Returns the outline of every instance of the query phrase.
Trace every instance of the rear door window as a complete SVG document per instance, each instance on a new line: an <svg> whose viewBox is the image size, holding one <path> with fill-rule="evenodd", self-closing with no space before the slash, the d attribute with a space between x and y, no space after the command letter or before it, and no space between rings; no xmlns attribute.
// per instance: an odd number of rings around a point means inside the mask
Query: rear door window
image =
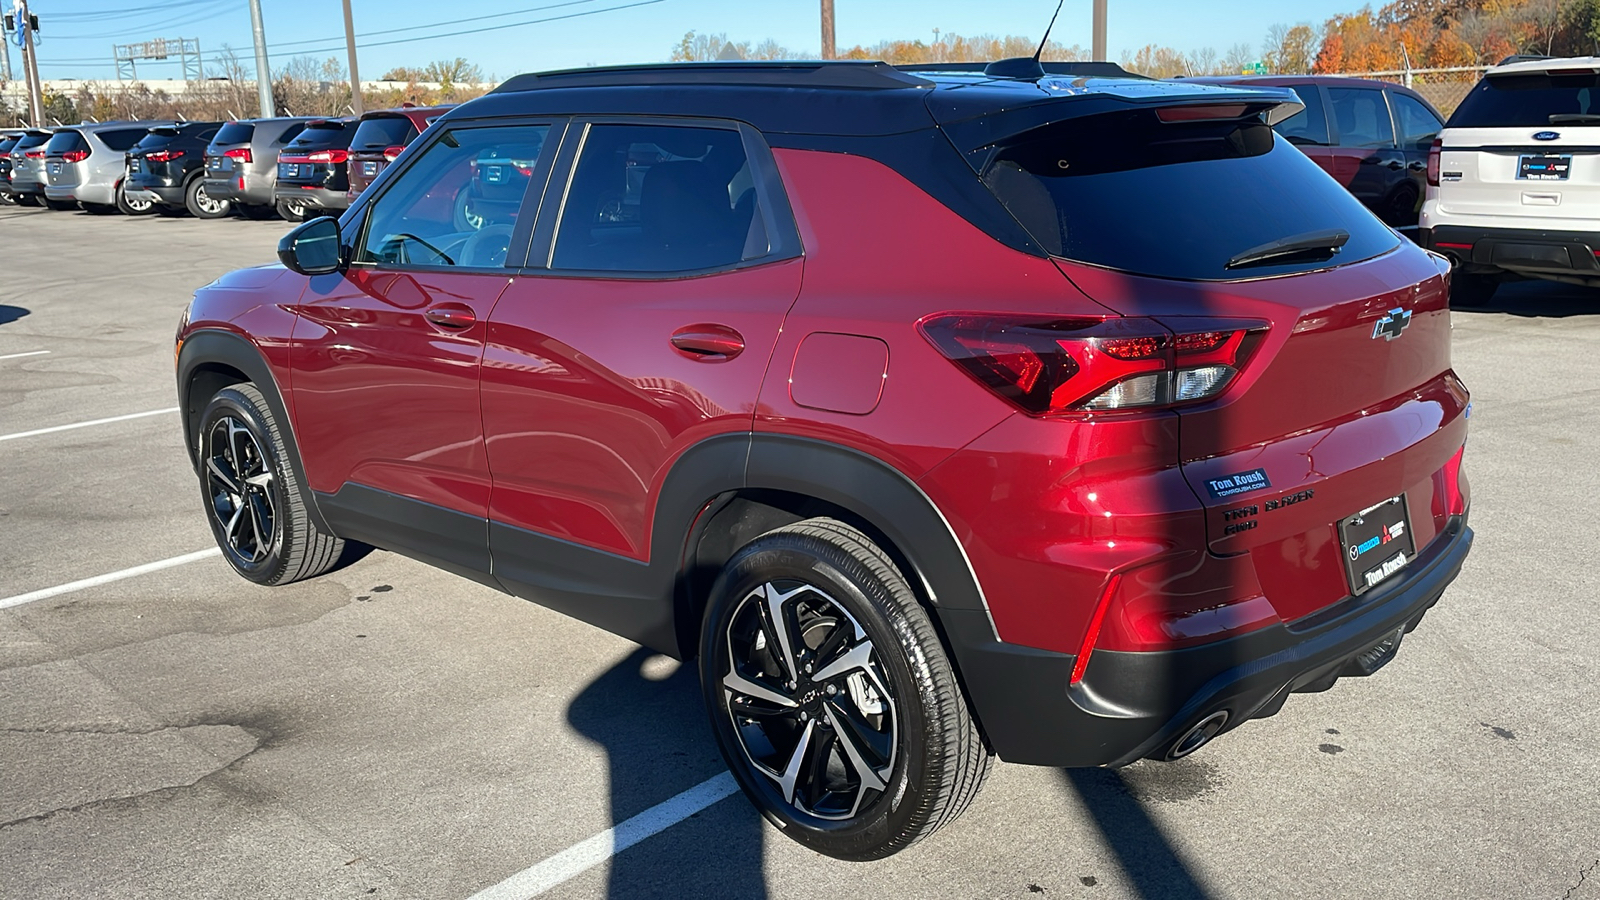
<svg viewBox="0 0 1600 900"><path fill-rule="evenodd" d="M1380 149L1394 148L1395 144L1389 109L1383 91L1378 89L1330 87L1328 93L1334 121L1338 131L1338 146Z"/></svg>
<svg viewBox="0 0 1600 900"><path fill-rule="evenodd" d="M1189 280L1227 280L1313 270L1374 257L1398 246L1398 238L1342 187L1259 119L1162 123L1154 110L1137 110L1068 119L1024 133L1001 144L981 174L984 182L1032 236L1053 255L1122 271ZM1265 264L1229 268L1229 262L1244 252L1283 238L1340 230L1350 236L1339 252L1277 258Z"/></svg>
<svg viewBox="0 0 1600 900"><path fill-rule="evenodd" d="M1425 105L1411 96L1395 92L1391 96L1401 147L1408 150L1428 150L1442 128L1442 121Z"/></svg>
<svg viewBox="0 0 1600 900"><path fill-rule="evenodd" d="M733 129L623 124L590 125L562 207L551 260L551 268L605 272L682 272L723 268L766 255L769 249L751 170L739 132Z"/></svg>
<svg viewBox="0 0 1600 900"><path fill-rule="evenodd" d="M1298 146L1325 146L1329 144L1329 133L1326 116L1319 88L1315 84L1303 85L1294 85L1289 88L1301 99L1305 106L1302 111L1275 126L1275 130L1288 141Z"/></svg>
<svg viewBox="0 0 1600 900"><path fill-rule="evenodd" d="M455 129L440 135L407 167L372 204L355 262L404 268L497 267L506 265L510 246L534 172L546 150L547 124Z"/></svg>
<svg viewBox="0 0 1600 900"><path fill-rule="evenodd" d="M1544 127L1554 124L1600 124L1600 73L1580 72L1569 74L1543 72L1511 75L1491 75L1480 81L1456 109L1446 126L1452 128L1523 127Z"/></svg>

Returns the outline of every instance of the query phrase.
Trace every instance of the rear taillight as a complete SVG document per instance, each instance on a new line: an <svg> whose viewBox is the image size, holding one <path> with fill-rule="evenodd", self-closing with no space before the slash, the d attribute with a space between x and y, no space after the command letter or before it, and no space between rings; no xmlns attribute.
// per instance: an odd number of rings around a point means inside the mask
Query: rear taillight
<svg viewBox="0 0 1600 900"><path fill-rule="evenodd" d="M383 155L386 161L392 162L404 151L405 147L404 145L389 146L383 151Z"/></svg>
<svg viewBox="0 0 1600 900"><path fill-rule="evenodd" d="M30 150L24 152L23 156L28 159L43 159L46 155L46 151L42 149Z"/></svg>
<svg viewBox="0 0 1600 900"><path fill-rule="evenodd" d="M335 164L341 164L346 162L348 158L348 150L323 150L308 154L305 159L312 163Z"/></svg>
<svg viewBox="0 0 1600 900"><path fill-rule="evenodd" d="M232 158L244 163L249 163L253 162L251 150L247 148L235 148L224 151L224 157Z"/></svg>
<svg viewBox="0 0 1600 900"><path fill-rule="evenodd" d="M1436 138L1430 147L1427 160L1426 175L1428 186L1440 186L1442 139Z"/></svg>
<svg viewBox="0 0 1600 900"><path fill-rule="evenodd" d="M1462 446L1443 467L1445 504L1448 515L1460 515L1466 512L1466 492L1463 487L1461 472L1465 446Z"/></svg>
<svg viewBox="0 0 1600 900"><path fill-rule="evenodd" d="M178 159L184 156L187 151L181 150L172 150L160 150L148 153L144 156L147 161L164 163Z"/></svg>
<svg viewBox="0 0 1600 900"><path fill-rule="evenodd" d="M979 382L1032 416L1163 407L1212 399L1222 393L1242 369L1268 326L1264 321L1193 320L1172 330L1153 319L1134 317L1106 319L1044 319L1014 316L940 315L922 321L921 331L944 355Z"/></svg>
<svg viewBox="0 0 1600 900"><path fill-rule="evenodd" d="M74 150L63 153L62 158L65 163L77 163L85 160L89 157L89 152L85 150Z"/></svg>

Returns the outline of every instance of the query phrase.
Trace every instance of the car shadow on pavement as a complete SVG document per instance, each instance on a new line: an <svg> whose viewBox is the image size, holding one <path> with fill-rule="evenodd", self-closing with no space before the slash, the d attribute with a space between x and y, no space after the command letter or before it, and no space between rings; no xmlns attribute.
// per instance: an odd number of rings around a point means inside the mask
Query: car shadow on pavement
<svg viewBox="0 0 1600 900"><path fill-rule="evenodd" d="M8 324L28 315L32 312L29 309L15 306L5 305L0 305L0 325Z"/></svg>
<svg viewBox="0 0 1600 900"><path fill-rule="evenodd" d="M567 721L579 733L602 746L608 755L611 822L616 825L726 769L709 730L695 665L679 663L640 648L586 686L568 707ZM647 898L721 898L758 900L767 896L763 873L764 823L742 796L734 796L611 858L607 895L612 900Z"/></svg>
<svg viewBox="0 0 1600 900"><path fill-rule="evenodd" d="M1077 793L1106 844L1113 853L1137 895L1145 900L1207 900L1209 896L1179 856L1158 824L1153 821L1117 769L1074 768L1061 770L1065 783Z"/></svg>
<svg viewBox="0 0 1600 900"><path fill-rule="evenodd" d="M1457 314L1500 313L1529 318L1563 318L1575 316L1600 315L1600 289L1554 282L1534 280L1502 284L1490 300L1482 303L1469 305L1452 304L1451 311Z"/></svg>

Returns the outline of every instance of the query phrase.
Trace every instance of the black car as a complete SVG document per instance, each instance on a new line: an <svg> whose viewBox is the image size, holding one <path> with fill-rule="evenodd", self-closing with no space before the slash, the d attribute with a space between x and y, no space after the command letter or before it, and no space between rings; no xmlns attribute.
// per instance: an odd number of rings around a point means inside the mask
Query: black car
<svg viewBox="0 0 1600 900"><path fill-rule="evenodd" d="M280 215L289 222L327 213L337 215L349 206L349 177L348 168L349 148L358 124L354 119L312 120L279 154L274 199Z"/></svg>
<svg viewBox="0 0 1600 900"><path fill-rule="evenodd" d="M154 127L129 151L125 193L130 200L152 202L163 215L176 215L186 211L199 218L219 218L231 212L229 202L208 196L204 181L205 149L223 125L219 122L191 122L173 126Z"/></svg>

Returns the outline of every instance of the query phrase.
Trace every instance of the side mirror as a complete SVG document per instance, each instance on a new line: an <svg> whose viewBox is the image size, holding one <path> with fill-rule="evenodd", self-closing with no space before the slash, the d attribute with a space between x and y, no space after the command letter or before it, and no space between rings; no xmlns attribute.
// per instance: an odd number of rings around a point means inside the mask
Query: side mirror
<svg viewBox="0 0 1600 900"><path fill-rule="evenodd" d="M279 243L277 252L279 260L290 270L303 275L320 275L340 271L343 267L340 250L340 230L338 220L330 217L320 217L305 222L285 234Z"/></svg>

